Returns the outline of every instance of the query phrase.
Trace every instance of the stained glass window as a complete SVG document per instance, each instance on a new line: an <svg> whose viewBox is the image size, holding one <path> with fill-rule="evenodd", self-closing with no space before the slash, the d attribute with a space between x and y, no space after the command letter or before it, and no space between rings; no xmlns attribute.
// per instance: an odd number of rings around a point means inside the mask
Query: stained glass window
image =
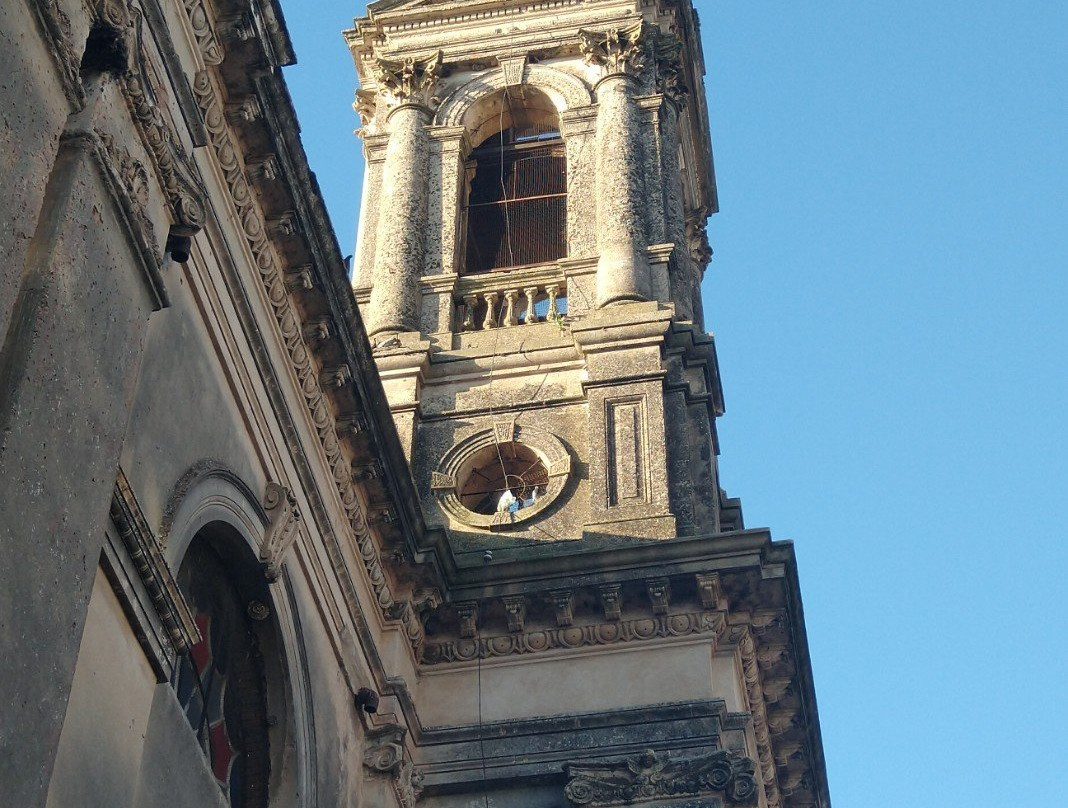
<svg viewBox="0 0 1068 808"><path fill-rule="evenodd" d="M269 766L268 741L263 669L256 632L244 603L223 561L207 540L199 536L192 543L180 568L178 582L193 614L202 639L179 661L172 679L173 687L217 782L234 808L266 808Z"/></svg>

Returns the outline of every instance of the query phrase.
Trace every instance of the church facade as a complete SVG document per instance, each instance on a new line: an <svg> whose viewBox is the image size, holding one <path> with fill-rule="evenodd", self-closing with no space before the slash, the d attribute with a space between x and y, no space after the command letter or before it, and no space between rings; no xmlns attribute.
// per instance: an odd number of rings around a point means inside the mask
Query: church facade
<svg viewBox="0 0 1068 808"><path fill-rule="evenodd" d="M706 220L717 208L697 14L689 0L378 0L345 36L360 79L356 102L366 166L357 249L349 275L305 155L281 68L295 59L278 3L271 0L16 0L0 9L3 224L0 245L0 675L10 699L0 716L0 792L15 806L382 806L562 808L569 806L828 808L829 800L794 550L762 529L748 529L718 479L716 423L724 404L713 338L707 333L699 288L709 259Z"/></svg>

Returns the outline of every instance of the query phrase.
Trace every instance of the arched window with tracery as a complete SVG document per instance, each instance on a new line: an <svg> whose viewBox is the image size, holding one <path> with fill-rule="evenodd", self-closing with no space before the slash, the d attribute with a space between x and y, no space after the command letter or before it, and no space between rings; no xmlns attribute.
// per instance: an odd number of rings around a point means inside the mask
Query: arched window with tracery
<svg viewBox="0 0 1068 808"><path fill-rule="evenodd" d="M190 544L179 569L178 584L192 612L202 639L178 662L171 683L218 784L233 808L267 808L270 773L270 734L267 706L267 668L263 645L270 628L271 610L265 586L256 580L256 570L247 568L225 529L217 526L200 531Z"/></svg>
<svg viewBox="0 0 1068 808"><path fill-rule="evenodd" d="M469 186L466 208L466 250L465 273L470 274L551 262L566 256L567 182L566 160L558 113L551 100L542 92L528 85L497 92L480 106L481 121L473 127L472 139L477 143L466 164Z"/></svg>

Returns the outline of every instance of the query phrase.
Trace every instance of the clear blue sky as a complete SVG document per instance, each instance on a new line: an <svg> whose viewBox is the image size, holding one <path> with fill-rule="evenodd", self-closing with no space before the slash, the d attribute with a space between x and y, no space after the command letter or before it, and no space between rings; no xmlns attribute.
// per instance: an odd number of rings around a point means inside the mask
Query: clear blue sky
<svg viewBox="0 0 1068 808"><path fill-rule="evenodd" d="M1068 801L1068 630L1065 626L1068 504L1068 47L1068 2L917 2L700 0L721 210L709 232L716 253L704 286L708 327L716 333L728 411L720 421L724 485L742 499L748 526L768 526L797 545L832 798L837 808L1047 806ZM283 1L300 62L287 70L312 167L318 174L344 253L352 252L362 163L351 108L355 71L339 34L363 4Z"/></svg>

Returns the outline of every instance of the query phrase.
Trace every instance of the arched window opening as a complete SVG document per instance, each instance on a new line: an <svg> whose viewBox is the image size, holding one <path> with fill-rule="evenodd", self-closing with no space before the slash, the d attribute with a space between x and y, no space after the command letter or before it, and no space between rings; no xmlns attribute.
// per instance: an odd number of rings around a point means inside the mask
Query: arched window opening
<svg viewBox="0 0 1068 808"><path fill-rule="evenodd" d="M567 255L566 234L567 187L566 162L558 115L550 100L540 91L527 87L504 90L489 100L485 107L486 119L474 129L475 137L490 131L472 152L467 163L467 173L470 183L466 209L466 257L465 270L467 274L552 262Z"/></svg>
<svg viewBox="0 0 1068 808"><path fill-rule="evenodd" d="M177 582L188 603L202 639L177 663L171 684L206 757L214 777L233 808L267 808L270 773L270 734L267 705L267 673L263 645L273 646L273 639L267 636L272 611L265 585L256 580L255 571L235 562L236 551L208 527L196 535L182 561Z"/></svg>

